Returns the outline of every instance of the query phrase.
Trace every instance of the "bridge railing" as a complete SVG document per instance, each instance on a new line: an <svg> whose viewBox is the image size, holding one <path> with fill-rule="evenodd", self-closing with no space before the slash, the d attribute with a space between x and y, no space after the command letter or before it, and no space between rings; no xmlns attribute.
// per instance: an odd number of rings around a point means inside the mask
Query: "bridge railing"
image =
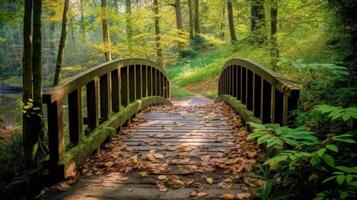
<svg viewBox="0 0 357 200"><path fill-rule="evenodd" d="M231 95L241 102L247 110L251 111L256 118L260 119L262 123L278 123L283 125L287 125L291 111L296 109L298 104L300 84L295 81L285 79L272 71L258 64L246 59L230 59L224 66L219 79L218 90L219 95Z"/></svg>
<svg viewBox="0 0 357 200"><path fill-rule="evenodd" d="M69 133L69 142L75 146L79 144L81 138L85 137L84 133L88 134L105 121L112 115L118 112L123 108L135 101L150 96L161 96L167 98L169 97L169 81L164 71L156 64L148 60L140 59L123 59L105 63L82 72L64 81L59 85L46 91L43 95L43 101L47 106L47 114L48 136L50 159L50 163L56 164L62 160L65 154L64 129L64 124L68 125ZM68 121L64 123L64 99L68 100ZM85 123L87 127L86 130L83 129Z"/></svg>

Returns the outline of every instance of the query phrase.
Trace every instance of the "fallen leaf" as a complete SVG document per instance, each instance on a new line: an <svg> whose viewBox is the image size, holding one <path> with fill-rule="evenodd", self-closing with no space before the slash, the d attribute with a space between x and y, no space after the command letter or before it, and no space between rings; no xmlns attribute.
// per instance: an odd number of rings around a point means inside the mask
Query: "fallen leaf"
<svg viewBox="0 0 357 200"><path fill-rule="evenodd" d="M220 198L226 200L233 200L235 197L235 195L226 193L226 194L221 195Z"/></svg>
<svg viewBox="0 0 357 200"><path fill-rule="evenodd" d="M246 199L251 197L251 193L239 193L236 195L238 199L243 200L241 199Z"/></svg>
<svg viewBox="0 0 357 200"><path fill-rule="evenodd" d="M204 197L208 195L208 193L204 192L198 192L196 196L199 198L200 198Z"/></svg>
<svg viewBox="0 0 357 200"><path fill-rule="evenodd" d="M155 156L155 158L159 159L163 159L164 157L164 155L162 154L156 153Z"/></svg>
<svg viewBox="0 0 357 200"><path fill-rule="evenodd" d="M163 175L159 175L157 178L160 180L167 180L168 179L167 176Z"/></svg>
<svg viewBox="0 0 357 200"><path fill-rule="evenodd" d="M212 178L208 177L209 178L206 178L207 183L212 184L213 184L214 180Z"/></svg>
<svg viewBox="0 0 357 200"><path fill-rule="evenodd" d="M148 172L139 172L140 177L148 177L149 176Z"/></svg>

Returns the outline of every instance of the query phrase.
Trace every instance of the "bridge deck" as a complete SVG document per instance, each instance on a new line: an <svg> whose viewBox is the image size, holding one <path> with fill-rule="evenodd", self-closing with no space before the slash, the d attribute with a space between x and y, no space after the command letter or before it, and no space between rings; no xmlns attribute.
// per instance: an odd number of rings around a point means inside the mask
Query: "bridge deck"
<svg viewBox="0 0 357 200"><path fill-rule="evenodd" d="M47 198L68 199L185 199L190 198L215 199L224 194L239 195L240 200L249 196L250 187L255 184L263 184L259 181L245 175L256 162L258 149L254 144L246 141L246 127L242 126L239 117L227 106L222 103L215 103L202 106L189 107L171 106L152 107L136 116L127 127L110 142L106 144L102 150L88 160L87 164L82 168L80 178L72 185L73 180L61 183L55 188L67 191L62 193L50 192Z"/></svg>

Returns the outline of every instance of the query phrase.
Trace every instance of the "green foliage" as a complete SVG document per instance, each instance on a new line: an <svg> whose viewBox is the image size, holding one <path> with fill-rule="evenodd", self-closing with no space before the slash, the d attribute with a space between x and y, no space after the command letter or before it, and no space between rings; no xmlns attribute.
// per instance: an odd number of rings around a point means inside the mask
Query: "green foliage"
<svg viewBox="0 0 357 200"><path fill-rule="evenodd" d="M319 143L319 142L314 132L306 131L304 127L292 128L282 127L278 124L258 124L250 122L249 123L253 129L253 133L248 136L248 140L256 139L258 144L264 144L266 148L278 148L280 149L287 145L294 147L307 146L315 145Z"/></svg>
<svg viewBox="0 0 357 200"><path fill-rule="evenodd" d="M0 141L0 179L2 180L11 179L15 174L20 173L21 170L23 170L23 152L22 139L22 135L19 133L14 133L11 138L11 140L6 142L1 140Z"/></svg>
<svg viewBox="0 0 357 200"><path fill-rule="evenodd" d="M322 105L315 106L317 107L314 109L324 114L328 114L328 117L332 119L332 120L336 120L341 119L339 120L347 121L355 119L357 119L357 107L351 107L345 108L332 106L324 104Z"/></svg>

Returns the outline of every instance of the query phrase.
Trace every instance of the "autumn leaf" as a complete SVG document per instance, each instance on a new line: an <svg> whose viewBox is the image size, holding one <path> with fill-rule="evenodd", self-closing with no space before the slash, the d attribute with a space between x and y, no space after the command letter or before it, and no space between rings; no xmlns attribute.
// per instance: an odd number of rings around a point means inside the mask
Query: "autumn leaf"
<svg viewBox="0 0 357 200"><path fill-rule="evenodd" d="M162 180L167 180L168 179L167 176L163 175L161 175L157 177L157 179Z"/></svg>
<svg viewBox="0 0 357 200"><path fill-rule="evenodd" d="M246 199L251 197L251 193L245 193L247 192L243 193L238 193L236 196L237 198L241 200Z"/></svg>
<svg viewBox="0 0 357 200"><path fill-rule="evenodd" d="M149 173L147 172L139 172L139 176L142 177L148 177L149 175Z"/></svg>
<svg viewBox="0 0 357 200"><path fill-rule="evenodd" d="M213 184L214 180L212 178L208 177L209 178L206 178L207 183L212 184Z"/></svg>
<svg viewBox="0 0 357 200"><path fill-rule="evenodd" d="M155 158L159 159L163 159L164 157L164 155L162 154L156 153L155 156Z"/></svg>
<svg viewBox="0 0 357 200"><path fill-rule="evenodd" d="M203 192L198 192L196 196L199 198L201 198L209 195L207 194L209 193Z"/></svg>
<svg viewBox="0 0 357 200"><path fill-rule="evenodd" d="M226 193L226 194L221 195L220 198L226 200L233 200L235 197L235 195Z"/></svg>

